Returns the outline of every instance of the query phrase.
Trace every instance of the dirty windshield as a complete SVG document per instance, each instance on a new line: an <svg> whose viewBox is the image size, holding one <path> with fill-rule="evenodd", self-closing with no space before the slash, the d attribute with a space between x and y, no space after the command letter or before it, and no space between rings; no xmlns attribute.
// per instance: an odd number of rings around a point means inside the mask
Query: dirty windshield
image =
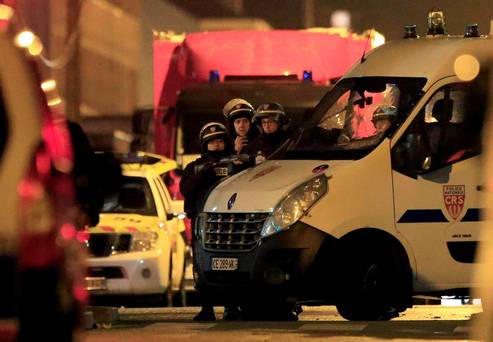
<svg viewBox="0 0 493 342"><path fill-rule="evenodd" d="M391 137L407 117L415 104L422 94L422 88L427 80L422 78L398 78L366 77L341 80L338 85L324 97L316 108L311 123L302 129L298 137L294 137L284 157L290 159L357 159L366 155L386 137Z"/></svg>

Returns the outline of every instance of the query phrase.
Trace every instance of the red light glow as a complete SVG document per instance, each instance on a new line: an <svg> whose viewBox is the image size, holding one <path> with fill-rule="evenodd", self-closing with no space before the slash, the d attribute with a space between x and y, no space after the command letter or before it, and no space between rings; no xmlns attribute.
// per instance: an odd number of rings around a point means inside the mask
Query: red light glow
<svg viewBox="0 0 493 342"><path fill-rule="evenodd" d="M82 286L74 286L73 289L73 294L74 296L79 302L86 303L88 299L88 293L84 287Z"/></svg>
<svg viewBox="0 0 493 342"><path fill-rule="evenodd" d="M41 175L45 176L49 174L51 168L51 164L49 156L46 152L42 151L38 151L36 154L35 159L35 163L37 172Z"/></svg>
<svg viewBox="0 0 493 342"><path fill-rule="evenodd" d="M76 238L79 242L84 243L88 241L90 236L89 231L87 230L81 230L83 231L78 231L76 235Z"/></svg>
<svg viewBox="0 0 493 342"><path fill-rule="evenodd" d="M24 199L34 200L35 199L40 199L43 195L43 188L40 182L34 180L26 179L19 183L17 190L20 197Z"/></svg>
<svg viewBox="0 0 493 342"><path fill-rule="evenodd" d="M60 229L60 234L64 240L70 240L73 239L76 235L76 229L74 225L69 223L66 223L62 225Z"/></svg>

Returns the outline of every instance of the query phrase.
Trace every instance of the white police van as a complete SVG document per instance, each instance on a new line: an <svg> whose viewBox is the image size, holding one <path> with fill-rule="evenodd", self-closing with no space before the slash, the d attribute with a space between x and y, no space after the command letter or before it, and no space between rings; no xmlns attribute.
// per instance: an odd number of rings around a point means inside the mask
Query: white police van
<svg viewBox="0 0 493 342"><path fill-rule="evenodd" d="M340 80L316 107L313 119L294 135L278 156L222 182L209 195L196 227L198 239L195 249L197 256L195 275L197 286L218 303L237 303L242 306L271 305L282 302L311 301L336 304L341 315L350 320L389 319L389 311L401 312L412 305L412 296L418 294L459 294L474 286L471 280L475 250L478 239L481 181L479 177L480 127L464 119L467 110L466 91L475 75L491 58L493 42L490 36L480 36L475 25L468 27L465 37L444 35L439 12L431 17L430 35L419 39L413 27L407 27L406 39L392 42L374 50ZM385 132L378 132L373 120L375 113L386 113L391 124Z"/></svg>

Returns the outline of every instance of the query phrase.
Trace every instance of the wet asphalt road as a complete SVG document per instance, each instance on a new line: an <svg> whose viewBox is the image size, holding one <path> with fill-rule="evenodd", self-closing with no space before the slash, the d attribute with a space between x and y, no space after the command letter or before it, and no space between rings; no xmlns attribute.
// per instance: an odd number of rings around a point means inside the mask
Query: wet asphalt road
<svg viewBox="0 0 493 342"><path fill-rule="evenodd" d="M455 306L421 305L408 310L399 317L387 322L349 322L340 317L334 306L305 307L298 322L246 322L242 321L228 322L222 321L222 308L216 308L217 322L198 323L191 320L198 311L198 307L178 308L143 308L135 309L119 308L112 324L98 324L97 328L85 331L81 340L91 342L133 341L137 342L170 341L294 341L302 340L311 341L404 341L473 341L470 334L474 316L481 312L481 307L476 305Z"/></svg>

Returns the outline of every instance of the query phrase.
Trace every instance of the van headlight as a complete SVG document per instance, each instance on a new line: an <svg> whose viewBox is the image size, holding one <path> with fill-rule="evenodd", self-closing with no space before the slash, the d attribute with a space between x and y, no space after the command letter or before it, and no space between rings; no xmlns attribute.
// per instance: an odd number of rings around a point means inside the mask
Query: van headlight
<svg viewBox="0 0 493 342"><path fill-rule="evenodd" d="M273 212L264 223L260 236L265 237L270 235L287 229L301 218L327 191L327 180L326 175L322 174L299 186L291 191L276 207Z"/></svg>
<svg viewBox="0 0 493 342"><path fill-rule="evenodd" d="M158 233L154 232L138 232L132 234L132 238L131 243L130 252L143 252L152 250L156 248L158 239L159 237Z"/></svg>

